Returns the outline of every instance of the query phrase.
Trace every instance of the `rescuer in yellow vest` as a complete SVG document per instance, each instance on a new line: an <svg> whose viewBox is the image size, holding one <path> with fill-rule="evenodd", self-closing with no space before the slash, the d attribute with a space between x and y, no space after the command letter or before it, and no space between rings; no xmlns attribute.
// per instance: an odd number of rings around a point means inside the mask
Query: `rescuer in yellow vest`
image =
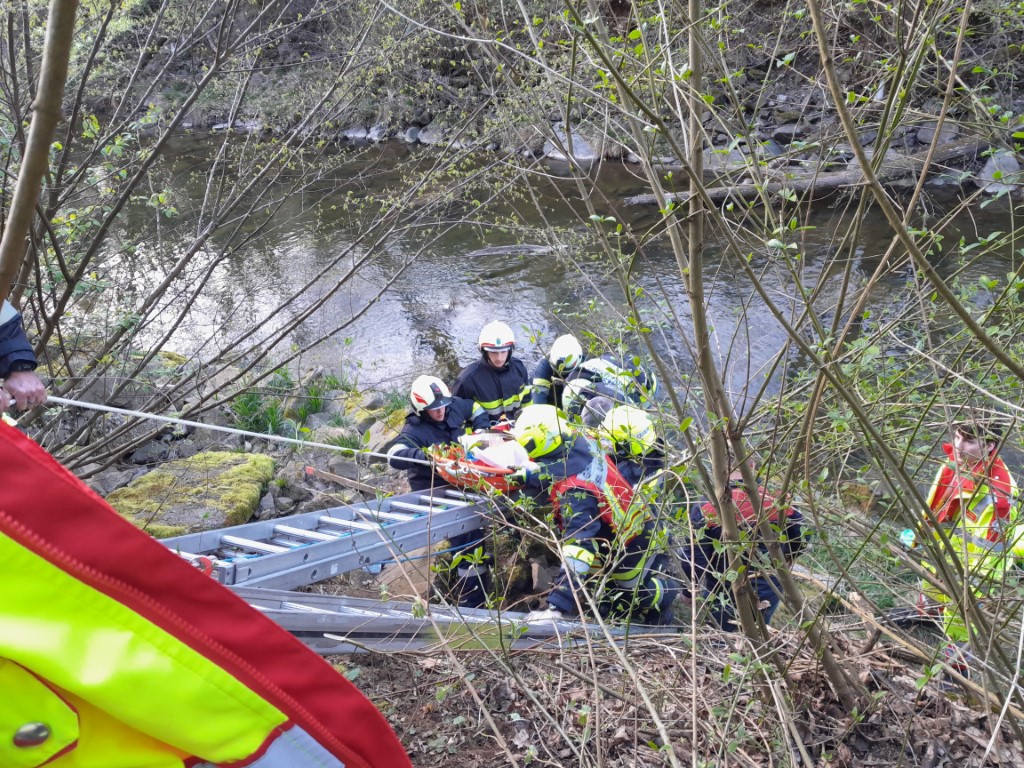
<svg viewBox="0 0 1024 768"><path fill-rule="evenodd" d="M950 563L957 561L963 566L967 583L976 598L984 599L1004 578L1015 559L1024 555L1024 533L1018 524L1020 499L1017 484L997 452L1004 435L1002 425L992 421L971 420L956 425L952 442L942 446L947 458L938 469L927 498L928 505L934 519L947 535L953 551L946 551L945 556ZM961 595L951 595L928 581L923 581L920 609L926 612L929 603L938 607L949 644L946 649L947 660L959 671L967 672L968 656L964 651L972 633L965 619ZM924 522L941 546L941 537L926 514ZM935 566L925 562L924 566L935 572Z"/></svg>

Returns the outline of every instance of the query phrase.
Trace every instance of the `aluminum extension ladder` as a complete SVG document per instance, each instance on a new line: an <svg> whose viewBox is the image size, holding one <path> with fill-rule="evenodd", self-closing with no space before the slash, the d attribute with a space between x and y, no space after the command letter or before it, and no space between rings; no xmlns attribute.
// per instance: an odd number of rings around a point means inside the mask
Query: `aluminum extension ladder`
<svg viewBox="0 0 1024 768"><path fill-rule="evenodd" d="M675 632L673 627L635 627L630 631L621 626L600 626L571 621L526 625L525 613L443 606L432 604L377 600L244 587L233 590L249 603L322 655L354 653L369 651L386 652L428 651L444 646L456 651L489 649L522 650L541 647L569 647L610 638L617 642L639 634Z"/></svg>
<svg viewBox="0 0 1024 768"><path fill-rule="evenodd" d="M419 492L275 519L164 539L162 543L225 585L290 589L313 584L356 569L385 562L455 535L479 529L486 523L485 509L479 497L454 489L440 487L435 495Z"/></svg>
<svg viewBox="0 0 1024 768"><path fill-rule="evenodd" d="M448 607L421 602L381 601L289 591L364 567L386 562L454 535L481 529L487 522L484 498L451 488L437 488L434 495L419 492L276 519L164 539L162 543L203 570L322 655L371 651L424 651L445 644L454 649L521 649L554 645L563 647L587 642L600 636L622 641L631 633L622 627L604 627L568 621L527 625L524 613ZM632 632L665 632L670 628L636 627Z"/></svg>

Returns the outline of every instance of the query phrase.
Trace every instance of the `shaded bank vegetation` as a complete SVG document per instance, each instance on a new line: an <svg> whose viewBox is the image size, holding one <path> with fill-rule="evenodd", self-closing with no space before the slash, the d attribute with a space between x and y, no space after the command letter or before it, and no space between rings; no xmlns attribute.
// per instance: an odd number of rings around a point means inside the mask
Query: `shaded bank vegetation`
<svg viewBox="0 0 1024 768"><path fill-rule="evenodd" d="M873 618L914 591L918 562L895 543L894 530L920 527L921 491L937 444L967 404L1017 417L1024 366L1020 333L1024 280L1013 164L996 171L996 198L965 184L952 211L931 208L930 157L899 196L880 183L888 150L930 125L935 152L949 122L1014 159L1024 110L1017 79L1024 23L1016 5L939 3L885 6L864 3L664 4L573 3L529 8L499 3L290 2L198 4L150 1L82 3L64 107L26 255L14 287L55 392L197 417L221 408L300 356L290 334L395 242L416 243L379 291L451 227L471 223L514 239L518 225L505 204L539 199L549 171L534 155L545 141L565 155L580 224L572 234L550 229L549 257L617 276L630 309L608 330L654 364L668 389L663 420L688 429L672 438L699 458L685 470L697 493L722 498L728 472L726 456L757 450L778 493L793 495L817 524L816 570L830 573L841 611L795 578L781 557L764 566L779 570L790 618L779 638L761 624L741 573L737 582L743 637L709 679L739 691L710 708L723 725L711 742L672 736L697 722L697 679L648 676L606 647L556 668L578 681L547 688L507 684L546 726L554 746L524 737L507 703L473 726L482 744L493 737L510 763L563 759L589 765L719 762L852 765L871 756L848 746L884 727L889 762L938 766L937 748L963 764L1012 763L1019 751L1024 702L1018 687L1021 628L1017 584L1007 584L1000 600L971 606L983 672L963 685L977 739L923 738L914 718L955 718L933 684L944 672L929 641L883 625ZM335 206L350 217L351 245L278 306L254 308L248 332L222 343L213 329L197 358L153 371L166 340L229 280L246 286L245 256L305 191L333 187ZM757 335L717 338L709 298L720 288L704 257L711 238L752 287L749 303L768 310L788 341L740 394L723 386L723 370ZM5 207L21 156L38 62L43 7L29 4L6 10L1 112ZM334 171L361 151L366 173L374 172L372 146L337 151L350 126L444 127L434 152L418 156L382 194L368 195ZM829 234L832 270L806 269L812 184L786 184L786 170L828 163L841 154L855 173L828 201L844 210L843 226ZM38 438L73 468L110 464L149 435L135 424L112 425L96 440L90 422L40 417ZM613 143L649 188L658 216L645 229L633 228L587 174ZM617 697L596 683L611 665L630 674L639 719L653 724L650 738L585 726ZM184 171L156 162L173 138L187 126L226 124L209 162ZM689 305L673 305L635 285L634 270L654 246L671 249L677 270L660 279L685 284ZM881 212L892 236L885 251L865 259L859 248L868 211ZM1005 229L970 232L963 214L983 204L1006 210ZM874 284L900 274L905 289L885 312L865 309ZM203 192L193 199L173 199L165 173L196 173ZM553 692L580 703L574 724L554 720L547 695ZM188 209L192 241L172 249L165 234ZM908 658L909 667L864 668L863 655ZM705 639L693 624L682 658L693 665ZM734 510L722 504L727 546L740 546ZM306 346L345 329L374 299L370 298ZM827 740L805 726L822 710L834 720ZM770 291L764 276L784 273L789 292ZM745 740L734 738L738 721L765 731ZM685 371L667 350L684 348L695 365ZM499 698L499 680L486 696L470 696L473 708ZM952 595L964 592L956 572L941 575ZM707 194L743 182L743 198ZM876 489L886 516L865 514ZM473 686L452 653L449 674ZM978 271L981 260L1005 265L998 273ZM838 274L840 291L824 289Z"/></svg>

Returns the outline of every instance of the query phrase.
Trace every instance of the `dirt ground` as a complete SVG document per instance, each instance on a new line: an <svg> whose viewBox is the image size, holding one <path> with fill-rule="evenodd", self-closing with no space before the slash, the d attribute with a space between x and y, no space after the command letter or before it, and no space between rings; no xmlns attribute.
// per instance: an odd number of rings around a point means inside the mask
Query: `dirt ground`
<svg viewBox="0 0 1024 768"><path fill-rule="evenodd" d="M927 666L912 649L881 641L866 642L861 627L834 634L834 649L854 682L862 688L859 712L849 713L840 705L810 647L797 645L796 635L773 631L769 649L759 655L741 638L694 626L681 626L679 634L638 636L622 647L598 641L589 646L538 651L456 653L443 649L420 653L334 657L329 660L381 708L419 768L456 765L471 768L514 765L605 766L612 768L643 768L672 765L817 766L1024 766L1020 740L998 716L1001 701L995 696L986 708L984 681L959 685L939 675L928 679Z"/></svg>

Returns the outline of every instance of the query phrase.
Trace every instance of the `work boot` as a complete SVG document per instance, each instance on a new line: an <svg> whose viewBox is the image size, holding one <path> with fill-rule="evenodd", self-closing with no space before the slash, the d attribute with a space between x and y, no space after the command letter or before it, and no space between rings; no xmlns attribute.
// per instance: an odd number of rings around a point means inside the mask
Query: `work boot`
<svg viewBox="0 0 1024 768"><path fill-rule="evenodd" d="M456 570L456 578L452 586L452 598L460 607L469 608L479 608L486 607L490 592L491 578L491 570L488 564L474 565L459 565Z"/></svg>
<svg viewBox="0 0 1024 768"><path fill-rule="evenodd" d="M943 605L926 600L924 595L920 595L915 605L910 607L901 607L890 609L885 616L886 622L894 626L906 628L921 625L936 625L941 624L943 615Z"/></svg>
<svg viewBox="0 0 1024 768"><path fill-rule="evenodd" d="M963 642L950 642L943 648L943 661L949 669L965 677L969 677L971 664L974 658L970 651L967 643Z"/></svg>

